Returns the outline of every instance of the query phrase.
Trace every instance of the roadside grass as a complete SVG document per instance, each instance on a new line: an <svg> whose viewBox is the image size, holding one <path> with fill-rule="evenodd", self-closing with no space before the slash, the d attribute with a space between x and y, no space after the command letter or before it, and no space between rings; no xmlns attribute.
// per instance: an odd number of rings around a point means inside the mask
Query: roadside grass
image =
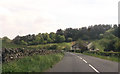
<svg viewBox="0 0 120 74"><path fill-rule="evenodd" d="M39 55L29 56L22 58L18 60L12 61L8 63L3 63L2 68L2 72L43 72L48 69L51 68L51 67L62 59L64 55L63 53L56 53L58 54L44 55Z"/></svg>
<svg viewBox="0 0 120 74"><path fill-rule="evenodd" d="M97 57L103 59L109 60L117 62L120 62L120 58L116 56L107 56L96 54L84 52L83 54L92 56ZM105 41L105 38L104 38L100 40L96 40L92 42L92 43L96 46L94 47L99 49L99 52L104 52L105 47L102 45L102 42Z"/></svg>
<svg viewBox="0 0 120 74"><path fill-rule="evenodd" d="M120 62L120 58L119 57L111 56L104 56L96 54L95 54L84 52L85 53L81 53L83 54L96 57L103 59L109 60L117 62Z"/></svg>

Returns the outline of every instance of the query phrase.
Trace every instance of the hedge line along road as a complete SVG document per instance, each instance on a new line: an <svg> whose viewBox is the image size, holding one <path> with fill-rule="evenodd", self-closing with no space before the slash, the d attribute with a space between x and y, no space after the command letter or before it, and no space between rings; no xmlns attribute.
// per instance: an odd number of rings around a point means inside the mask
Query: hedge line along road
<svg viewBox="0 0 120 74"><path fill-rule="evenodd" d="M48 72L92 72L96 73L107 72L118 72L118 63L116 62L111 61L98 58L86 55L75 53L65 52L65 56L64 57L60 62L55 65L50 69L49 68Z"/></svg>

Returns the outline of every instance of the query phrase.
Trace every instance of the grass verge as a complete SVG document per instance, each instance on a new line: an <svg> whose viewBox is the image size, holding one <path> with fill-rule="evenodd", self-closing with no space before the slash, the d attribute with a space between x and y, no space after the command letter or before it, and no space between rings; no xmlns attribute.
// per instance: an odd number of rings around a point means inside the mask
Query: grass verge
<svg viewBox="0 0 120 74"><path fill-rule="evenodd" d="M58 54L44 55L40 55L28 56L18 60L7 63L3 63L2 70L2 72L43 72L49 68L51 68L51 67L62 59L64 55L63 53L56 53Z"/></svg>
<svg viewBox="0 0 120 74"><path fill-rule="evenodd" d="M117 62L120 62L120 59L118 57L110 56L104 56L96 54L95 54L84 52L83 54L96 57L103 59L109 60Z"/></svg>

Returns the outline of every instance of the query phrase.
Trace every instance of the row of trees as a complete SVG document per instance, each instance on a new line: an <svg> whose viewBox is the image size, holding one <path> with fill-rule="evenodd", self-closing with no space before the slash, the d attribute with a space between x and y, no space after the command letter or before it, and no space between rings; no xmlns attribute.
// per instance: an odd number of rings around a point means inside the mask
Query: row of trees
<svg viewBox="0 0 120 74"><path fill-rule="evenodd" d="M99 39L100 38L100 34L103 34L108 30L112 28L115 28L118 26L116 24L112 27L112 25L107 25L109 24L106 25L102 24L104 25L100 24L98 25L96 25L87 27L77 28L75 29L71 28L67 28L64 30L61 29L57 30L56 34L63 35L66 37L64 38L71 38L75 41L79 39L79 38L83 40L92 40Z"/></svg>
<svg viewBox="0 0 120 74"><path fill-rule="evenodd" d="M28 35L20 37L22 36L19 36L16 37L11 41L16 44L31 45L43 44L50 43L60 43L65 41L65 36L63 35L58 35L55 33L51 32L50 34L46 33L42 33L42 34L40 33L37 35L32 34L34 35Z"/></svg>
<svg viewBox="0 0 120 74"><path fill-rule="evenodd" d="M115 25L112 27L112 25L108 24L107 25L101 24L97 25L87 27L77 28L72 29L74 28L66 28L65 30L59 29L55 32L57 33L52 32L48 34L49 33L40 33L36 35L35 34L31 35L30 34L25 36L16 36L11 42L16 44L27 45L35 45L39 44L54 43L69 42L79 40L77 39L88 40L92 40L99 39L101 38L101 34L103 34L108 30L112 28L117 28L116 29L116 31L118 30L118 26L116 25ZM117 32L115 32L116 35ZM5 39L6 38L2 39L5 40ZM9 40L8 38L7 40Z"/></svg>

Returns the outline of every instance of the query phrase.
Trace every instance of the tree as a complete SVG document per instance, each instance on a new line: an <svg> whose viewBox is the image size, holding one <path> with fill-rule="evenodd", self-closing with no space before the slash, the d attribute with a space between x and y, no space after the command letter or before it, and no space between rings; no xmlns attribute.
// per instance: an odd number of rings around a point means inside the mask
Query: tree
<svg viewBox="0 0 120 74"><path fill-rule="evenodd" d="M27 45L27 41L26 43L23 39L20 44L23 45Z"/></svg>
<svg viewBox="0 0 120 74"><path fill-rule="evenodd" d="M34 44L40 44L40 39L41 39L38 35L35 37Z"/></svg>
<svg viewBox="0 0 120 74"><path fill-rule="evenodd" d="M48 42L45 40L42 42L45 44Z"/></svg>
<svg viewBox="0 0 120 74"><path fill-rule="evenodd" d="M49 43L53 42L51 38L48 38L47 41Z"/></svg>
<svg viewBox="0 0 120 74"><path fill-rule="evenodd" d="M113 28L116 29L117 27L118 29L117 24L114 24Z"/></svg>
<svg viewBox="0 0 120 74"><path fill-rule="evenodd" d="M51 45L49 49L56 50L58 47L58 45Z"/></svg>
<svg viewBox="0 0 120 74"><path fill-rule="evenodd" d="M12 41L12 42L16 44L20 44L21 42L21 37L19 35L15 37Z"/></svg>
<svg viewBox="0 0 120 74"><path fill-rule="evenodd" d="M78 29L66 28L64 32L64 35L66 39L68 38L72 38L73 41L77 39L78 36L75 35L78 34L79 30ZM80 37L80 36L79 35L79 37Z"/></svg>
<svg viewBox="0 0 120 74"><path fill-rule="evenodd" d="M58 29L56 33L58 35L64 35L64 31L62 29Z"/></svg>
<svg viewBox="0 0 120 74"><path fill-rule="evenodd" d="M67 37L67 42L71 42L72 40L73 39L69 37L68 39Z"/></svg>
<svg viewBox="0 0 120 74"><path fill-rule="evenodd" d="M120 38L120 23L117 28L115 26L114 30L115 29L113 34L118 37Z"/></svg>
<svg viewBox="0 0 120 74"><path fill-rule="evenodd" d="M114 51L115 48L113 44L116 43L112 40L110 40L108 44L106 44L104 51Z"/></svg>
<svg viewBox="0 0 120 74"><path fill-rule="evenodd" d="M117 39L117 40L114 45L115 49L115 51L120 52L120 39Z"/></svg>
<svg viewBox="0 0 120 74"><path fill-rule="evenodd" d="M13 39L12 42L16 44L19 44L24 41L27 42L28 45L39 44L43 44L50 43L59 42L57 43L62 42L66 42L64 41L68 42L75 41L79 39L86 40L92 40L105 38L103 37L106 36L106 38L114 38L116 36L120 38L119 33L120 33L120 29L119 25L117 28L117 25L114 25L113 28L112 28L113 27L109 24L104 25L106 24L100 24L98 25L91 26L87 27L77 28L72 29L74 28L66 28L65 30L59 29L55 32L57 33L51 32L50 34L46 33L40 33L37 35L29 35L31 34L24 36L18 36ZM112 29L114 29L115 29L114 34L113 36L112 33L110 37L109 32L110 33L109 31ZM103 34L108 30L109 30L108 33L107 34ZM108 34L109 36L107 36Z"/></svg>
<svg viewBox="0 0 120 74"><path fill-rule="evenodd" d="M100 34L99 37L101 40L103 38L103 34Z"/></svg>
<svg viewBox="0 0 120 74"><path fill-rule="evenodd" d="M56 34L53 32L52 31L49 35L50 39L51 37L52 42L55 42Z"/></svg>
<svg viewBox="0 0 120 74"><path fill-rule="evenodd" d="M47 33L42 33L42 35L45 41L46 40L49 38L49 34Z"/></svg>
<svg viewBox="0 0 120 74"><path fill-rule="evenodd" d="M120 25L119 23L118 30L118 36L120 39Z"/></svg>
<svg viewBox="0 0 120 74"><path fill-rule="evenodd" d="M66 41L65 40L65 36L63 35L57 35L56 38L56 42L59 43Z"/></svg>
<svg viewBox="0 0 120 74"><path fill-rule="evenodd" d="M7 37L6 36L2 38L2 41L8 43L10 43L12 41Z"/></svg>
<svg viewBox="0 0 120 74"><path fill-rule="evenodd" d="M66 45L63 49L63 50L67 51L71 49L71 46L70 45Z"/></svg>
<svg viewBox="0 0 120 74"><path fill-rule="evenodd" d="M82 38L82 40L89 40L89 36L87 35L83 35Z"/></svg>
<svg viewBox="0 0 120 74"><path fill-rule="evenodd" d="M78 46L81 50L81 52L83 52L87 50L87 48L86 44L83 40L79 39L78 39L76 43L78 44Z"/></svg>

